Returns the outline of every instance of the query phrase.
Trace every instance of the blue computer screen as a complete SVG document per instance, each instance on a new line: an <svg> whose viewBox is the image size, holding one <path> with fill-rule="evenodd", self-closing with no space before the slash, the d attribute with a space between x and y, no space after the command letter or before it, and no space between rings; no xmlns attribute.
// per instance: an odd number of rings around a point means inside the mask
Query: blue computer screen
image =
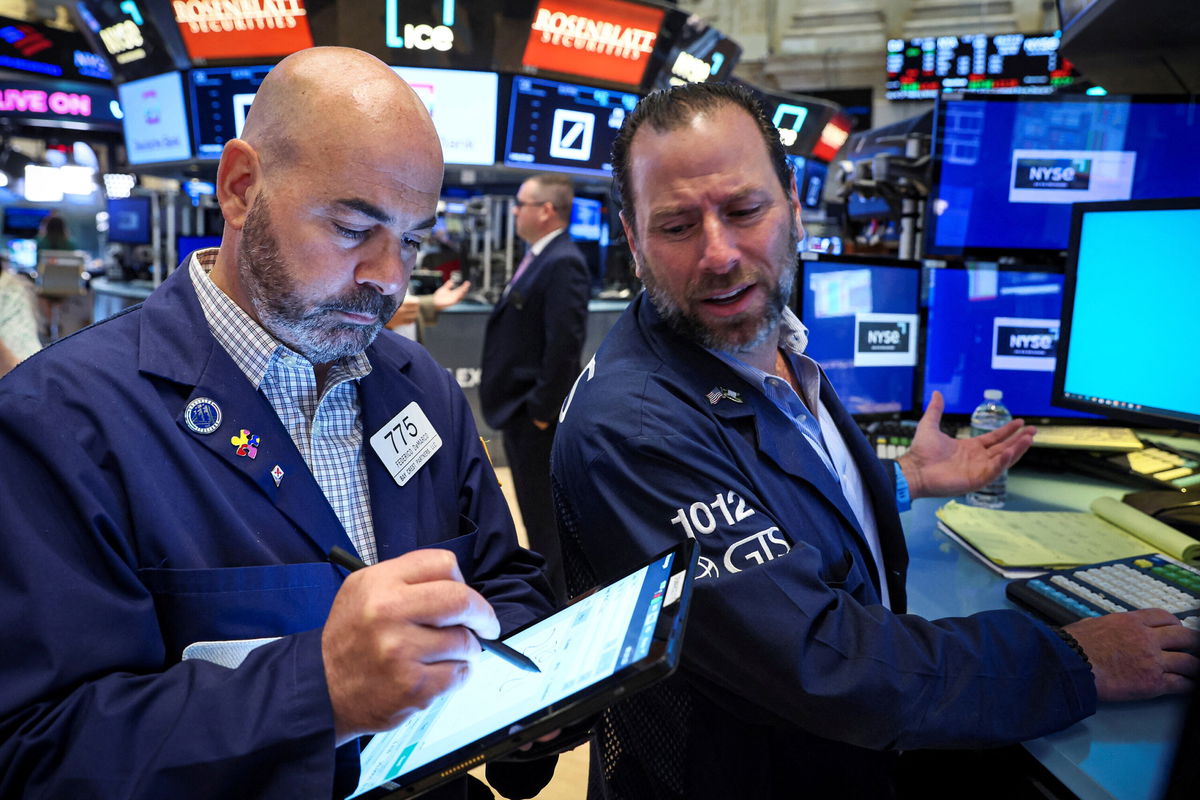
<svg viewBox="0 0 1200 800"><path fill-rule="evenodd" d="M1200 195L1200 106L1196 102L1133 100L1127 97L1077 97L1056 99L1024 98L950 99L939 103L934 149L935 185L929 204L927 253L943 253L1028 250L1061 251L1067 247L1072 203Z"/></svg>
<svg viewBox="0 0 1200 800"><path fill-rule="evenodd" d="M1090 416L1050 405L1058 342L1064 281L1062 274L981 268L977 269L933 269L929 271L923 393L926 404L935 389L944 394L947 414L970 414L982 400L986 389L1000 389L1004 394L1003 403L1016 416L1028 418Z"/></svg>
<svg viewBox="0 0 1200 800"><path fill-rule="evenodd" d="M134 244L149 244L151 240L151 205L149 196L132 196L127 198L112 198L107 201L107 209L109 217L107 238L111 242Z"/></svg>
<svg viewBox="0 0 1200 800"><path fill-rule="evenodd" d="M1200 423L1200 382L1195 343L1197 300L1200 295L1200 260L1194 243L1200 227L1200 201L1192 200L1190 208L1081 210L1079 238L1072 266L1074 283L1063 347L1063 396L1107 415L1176 422Z"/></svg>
<svg viewBox="0 0 1200 800"><path fill-rule="evenodd" d="M912 411L918 348L920 265L916 262L873 263L869 260L822 258L818 260L801 259L798 278L802 322L809 328L809 342L806 353L821 364L836 392L852 414L875 414Z"/></svg>
<svg viewBox="0 0 1200 800"><path fill-rule="evenodd" d="M38 235L42 221L51 213L49 208L8 206L3 209L3 223L2 232L6 235L21 238L34 238Z"/></svg>
<svg viewBox="0 0 1200 800"><path fill-rule="evenodd" d="M181 263L187 260L192 252L201 249L221 246L222 236L184 236L180 235L177 240L177 254Z"/></svg>
<svg viewBox="0 0 1200 800"><path fill-rule="evenodd" d="M574 239L584 241L599 241L601 237L601 231L603 219L603 206L600 200L576 197L573 201L568 233Z"/></svg>

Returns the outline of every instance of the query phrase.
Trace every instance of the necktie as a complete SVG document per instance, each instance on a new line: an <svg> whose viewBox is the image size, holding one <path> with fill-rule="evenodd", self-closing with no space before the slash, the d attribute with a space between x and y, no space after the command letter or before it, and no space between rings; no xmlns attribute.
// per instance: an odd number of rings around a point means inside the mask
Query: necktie
<svg viewBox="0 0 1200 800"><path fill-rule="evenodd" d="M533 259L534 255L532 249L528 249L520 262L509 283L510 288L515 283L527 268Z"/></svg>
<svg viewBox="0 0 1200 800"><path fill-rule="evenodd" d="M534 257L532 249L527 249L525 254L514 273L512 277L504 289L503 294L506 297L518 279L530 264Z"/></svg>

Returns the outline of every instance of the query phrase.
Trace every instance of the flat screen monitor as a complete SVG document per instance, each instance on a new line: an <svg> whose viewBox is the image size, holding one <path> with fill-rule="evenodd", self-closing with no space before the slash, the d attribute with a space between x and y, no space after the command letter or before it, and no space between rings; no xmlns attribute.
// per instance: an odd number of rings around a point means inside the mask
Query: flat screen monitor
<svg viewBox="0 0 1200 800"><path fill-rule="evenodd" d="M177 238L177 254L181 264L186 262L192 253L197 250L215 247L219 247L222 240L222 236L184 236L182 235Z"/></svg>
<svg viewBox="0 0 1200 800"><path fill-rule="evenodd" d="M492 166L495 162L498 75L492 72L406 67L392 67L407 82L422 99L432 118L442 146L444 159L447 164L482 165Z"/></svg>
<svg viewBox="0 0 1200 800"><path fill-rule="evenodd" d="M131 196L126 198L112 198L107 201L108 223L108 241L129 244L151 244L151 198L144 196Z"/></svg>
<svg viewBox="0 0 1200 800"><path fill-rule="evenodd" d="M50 214L50 208L7 206L3 210L3 234L11 237L32 239L37 237L43 220Z"/></svg>
<svg viewBox="0 0 1200 800"><path fill-rule="evenodd" d="M942 92L982 92L1012 94L1050 94L1078 81L1080 76L1059 52L1061 35L1056 32L1041 34L1010 33L993 35L981 34L930 36L907 39L892 39L887 42L887 75L885 96L890 100L933 100Z"/></svg>
<svg viewBox="0 0 1200 800"><path fill-rule="evenodd" d="M178 161L191 159L192 151L189 136L182 77L177 71L163 74L118 85L118 93L123 114L123 127L128 163L132 165Z"/></svg>
<svg viewBox="0 0 1200 800"><path fill-rule="evenodd" d="M1200 195L1200 99L1066 96L1057 98L1001 97L944 99L937 106L934 145L934 184L928 204L926 254L972 253L983 259L1036 252L1057 254L1067 248L1072 203Z"/></svg>
<svg viewBox="0 0 1200 800"><path fill-rule="evenodd" d="M909 412L914 408L918 347L921 262L890 259L804 254L800 260L798 293L801 320L809 330L808 355L820 363L845 406L854 415L873 415Z"/></svg>
<svg viewBox="0 0 1200 800"><path fill-rule="evenodd" d="M821 206L828 170L828 164L813 158L806 158L801 156L789 155L787 157L793 167L799 199L803 208L817 208Z"/></svg>
<svg viewBox="0 0 1200 800"><path fill-rule="evenodd" d="M201 159L219 159L226 141L241 135L247 113L260 84L272 67L272 65L210 68L190 70L188 79L192 129L197 157Z"/></svg>
<svg viewBox="0 0 1200 800"><path fill-rule="evenodd" d="M1004 393L1003 402L1013 415L1031 421L1041 418L1085 416L1054 406L1051 401L1053 376L1060 332L1060 312L1063 295L1063 275L1031 269L998 269L994 264L967 269L932 269L928 271L926 332L923 377L923 398L926 405L935 389L946 399L945 414L970 415L988 389L999 389Z"/></svg>
<svg viewBox="0 0 1200 800"><path fill-rule="evenodd" d="M603 223L603 203L599 200L588 198L574 197L572 205L572 209L568 232L571 237L576 240L600 242Z"/></svg>
<svg viewBox="0 0 1200 800"><path fill-rule="evenodd" d="M1200 431L1200 370L1196 370L1196 298L1200 296L1200 256L1194 243L1200 227L1200 196L1188 199L1078 205L1074 208L1062 319L1062 342L1053 388L1056 403L1138 423L1176 428Z"/></svg>
<svg viewBox="0 0 1200 800"><path fill-rule="evenodd" d="M635 94L516 75L513 80L504 157L505 166L562 171L589 175L612 176L611 147L620 127L639 99Z"/></svg>

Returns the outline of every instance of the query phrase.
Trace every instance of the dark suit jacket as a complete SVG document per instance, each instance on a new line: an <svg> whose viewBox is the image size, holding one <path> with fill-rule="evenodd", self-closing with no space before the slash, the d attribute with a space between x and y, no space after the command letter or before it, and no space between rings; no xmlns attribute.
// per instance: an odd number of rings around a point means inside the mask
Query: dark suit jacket
<svg viewBox="0 0 1200 800"><path fill-rule="evenodd" d="M590 276L583 255L564 230L537 256L503 298L498 301L487 324L483 349L480 400L484 418L491 427L501 431L523 416L544 421L556 420L561 405L580 370L580 360L586 333L587 306L590 292Z"/></svg>

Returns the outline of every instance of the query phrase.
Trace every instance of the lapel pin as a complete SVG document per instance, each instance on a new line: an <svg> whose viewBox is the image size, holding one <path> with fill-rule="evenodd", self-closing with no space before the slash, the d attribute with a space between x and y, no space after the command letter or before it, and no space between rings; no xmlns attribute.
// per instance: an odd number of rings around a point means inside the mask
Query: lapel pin
<svg viewBox="0 0 1200 800"><path fill-rule="evenodd" d="M715 387L705 395L711 405L715 405L722 399L727 399L739 404L744 402L739 393L733 390L721 387Z"/></svg>
<svg viewBox="0 0 1200 800"><path fill-rule="evenodd" d="M241 456L247 456L251 459L255 458L257 454L257 450L260 444L260 437L252 434L248 429L241 429L238 436L231 437L230 441L232 445L237 447L236 455Z"/></svg>
<svg viewBox="0 0 1200 800"><path fill-rule="evenodd" d="M271 474L277 487L280 486L284 472L279 465L275 465L270 474Z"/></svg>
<svg viewBox="0 0 1200 800"><path fill-rule="evenodd" d="M186 425L192 432L200 434L210 434L217 430L221 424L222 414L218 405L212 399L204 397L198 397L189 402L184 413L184 420Z"/></svg>

